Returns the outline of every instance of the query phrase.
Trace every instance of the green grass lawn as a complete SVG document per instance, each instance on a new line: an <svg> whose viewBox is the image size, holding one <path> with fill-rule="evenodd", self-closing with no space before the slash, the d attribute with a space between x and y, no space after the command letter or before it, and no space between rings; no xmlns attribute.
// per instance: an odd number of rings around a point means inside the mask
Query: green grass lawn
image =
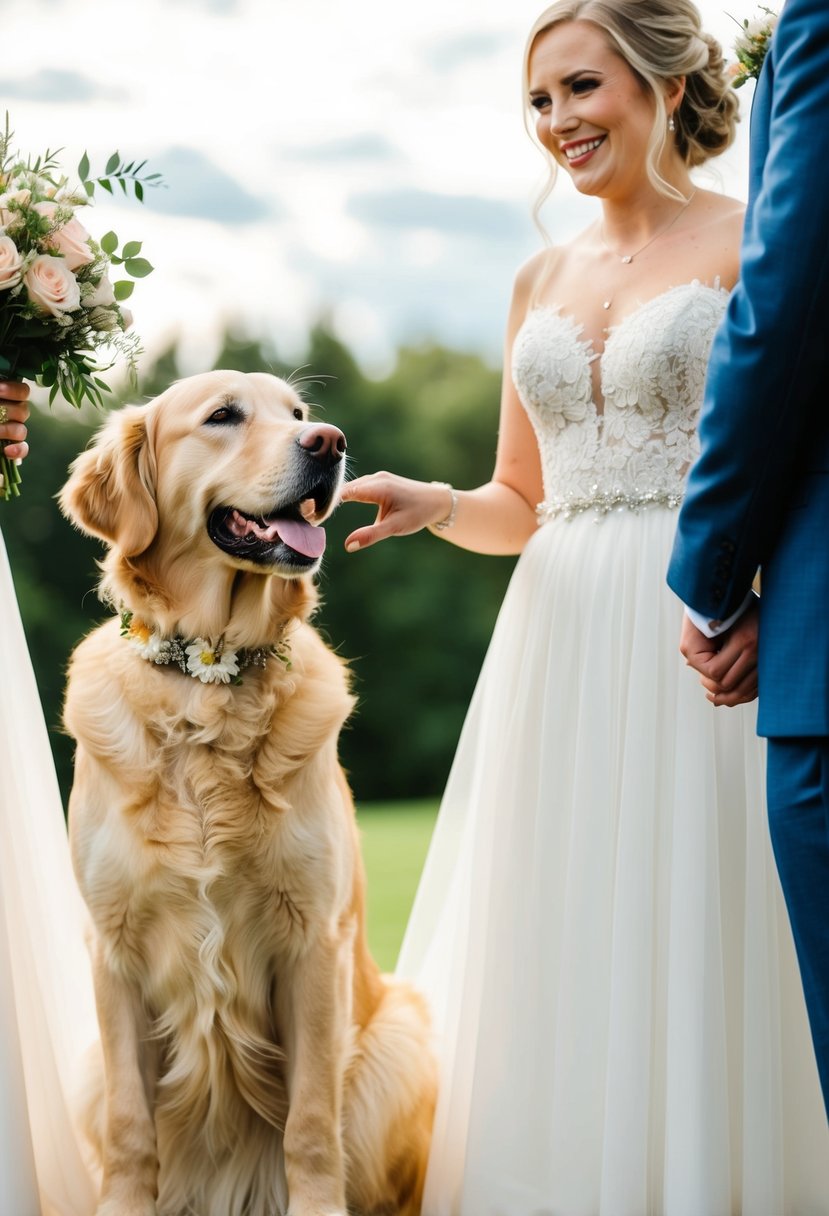
<svg viewBox="0 0 829 1216"><path fill-rule="evenodd" d="M365 803L358 807L358 822L361 830L363 855L368 879L368 934L372 953L383 970L393 970L429 843L437 809L437 800L382 804Z"/></svg>

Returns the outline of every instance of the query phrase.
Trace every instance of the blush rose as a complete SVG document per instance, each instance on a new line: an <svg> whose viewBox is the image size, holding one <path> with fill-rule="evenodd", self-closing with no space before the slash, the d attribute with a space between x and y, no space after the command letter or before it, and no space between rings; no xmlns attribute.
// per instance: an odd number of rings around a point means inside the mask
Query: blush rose
<svg viewBox="0 0 829 1216"><path fill-rule="evenodd" d="M22 259L13 241L7 235L0 235L0 290L10 289L18 284L21 279Z"/></svg>
<svg viewBox="0 0 829 1216"><path fill-rule="evenodd" d="M64 259L69 270L74 271L94 260L94 255L89 245L90 236L76 218L72 217L48 237L48 247L63 255ZM34 210L49 219L53 218L58 208L55 203L47 202L36 203Z"/></svg>
<svg viewBox="0 0 829 1216"><path fill-rule="evenodd" d="M78 282L68 266L65 259L43 254L36 257L25 274L25 283L30 300L42 312L59 317L80 307L80 291Z"/></svg>

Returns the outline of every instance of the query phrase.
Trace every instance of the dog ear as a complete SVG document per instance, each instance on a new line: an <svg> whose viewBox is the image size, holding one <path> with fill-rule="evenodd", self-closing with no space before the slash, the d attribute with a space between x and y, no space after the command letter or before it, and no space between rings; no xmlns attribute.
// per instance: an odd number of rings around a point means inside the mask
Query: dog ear
<svg viewBox="0 0 829 1216"><path fill-rule="evenodd" d="M146 407L129 406L114 413L99 431L92 446L78 457L71 466L70 476L59 495L60 509L80 530L116 546L125 557L138 556L150 546L157 532L158 516L155 498L155 464L147 428L148 411Z"/></svg>

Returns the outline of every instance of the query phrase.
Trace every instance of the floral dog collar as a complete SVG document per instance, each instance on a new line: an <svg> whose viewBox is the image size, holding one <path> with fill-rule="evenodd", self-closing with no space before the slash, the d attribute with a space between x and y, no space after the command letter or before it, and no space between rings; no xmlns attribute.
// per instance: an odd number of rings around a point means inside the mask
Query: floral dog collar
<svg viewBox="0 0 829 1216"><path fill-rule="evenodd" d="M165 637L135 616L131 611L125 609L120 612L121 634L133 647L141 658L160 666L175 665L185 674L206 683L242 683L242 671L252 667L265 668L269 658L276 657L290 668L289 647L287 641L259 648L234 650L224 644L224 636L214 644L201 637L187 639L180 636Z"/></svg>

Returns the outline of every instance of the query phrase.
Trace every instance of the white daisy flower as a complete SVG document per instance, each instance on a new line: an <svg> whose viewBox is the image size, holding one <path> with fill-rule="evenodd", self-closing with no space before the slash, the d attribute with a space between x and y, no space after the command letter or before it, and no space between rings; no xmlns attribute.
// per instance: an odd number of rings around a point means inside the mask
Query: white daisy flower
<svg viewBox="0 0 829 1216"><path fill-rule="evenodd" d="M190 674L197 677L204 683L227 683L239 673L239 667L236 652L226 647L219 655L204 638L196 638L193 642L186 646L187 668Z"/></svg>
<svg viewBox="0 0 829 1216"><path fill-rule="evenodd" d="M170 643L159 633L137 619L133 618L128 627L126 637L143 659L158 663L163 663Z"/></svg>

